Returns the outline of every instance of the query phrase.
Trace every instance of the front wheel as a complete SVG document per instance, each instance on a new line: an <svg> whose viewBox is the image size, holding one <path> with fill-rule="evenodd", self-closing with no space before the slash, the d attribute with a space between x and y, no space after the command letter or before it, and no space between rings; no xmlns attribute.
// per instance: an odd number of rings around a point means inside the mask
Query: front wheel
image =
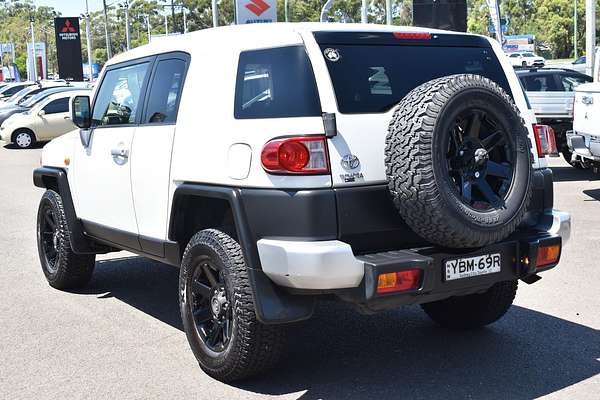
<svg viewBox="0 0 600 400"><path fill-rule="evenodd" d="M95 254L75 254L71 247L68 227L61 196L53 190L47 190L40 201L37 219L37 240L39 256L42 268L48 282L52 287L63 290L75 289L84 287L91 279L95 264Z"/></svg>
<svg viewBox="0 0 600 400"><path fill-rule="evenodd" d="M23 149L30 148L35 142L35 137L33 133L27 130L19 130L14 134L14 138L13 140L16 145L20 148Z"/></svg>
<svg viewBox="0 0 600 400"><path fill-rule="evenodd" d="M483 293L479 293L463 296L457 296L442 300L421 305L423 309L429 317L441 326L452 329L472 329L479 328L492 323L498 320L506 314L512 304L516 294L518 283L515 279L514 281L506 281L497 283Z"/></svg>
<svg viewBox="0 0 600 400"><path fill-rule="evenodd" d="M281 327L263 325L256 318L253 296L246 265L240 245L228 235L215 229L208 229L199 232L192 237L184 252L180 273L179 286L179 297L181 314L184 328L189 344L201 367L207 374L220 381L229 382L258 374L273 366L278 360L283 348L284 335Z"/></svg>

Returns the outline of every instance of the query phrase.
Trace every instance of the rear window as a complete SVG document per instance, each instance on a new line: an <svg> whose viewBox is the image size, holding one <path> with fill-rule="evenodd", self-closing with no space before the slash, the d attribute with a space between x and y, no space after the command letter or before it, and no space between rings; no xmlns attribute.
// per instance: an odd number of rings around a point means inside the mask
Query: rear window
<svg viewBox="0 0 600 400"><path fill-rule="evenodd" d="M235 118L240 119L271 118L321 116L321 109L314 75L310 62L303 46L286 47L242 52L240 56L237 75L234 111Z"/></svg>
<svg viewBox="0 0 600 400"><path fill-rule="evenodd" d="M492 50L488 48L472 47L413 46L407 45L354 45L338 44L334 45L320 44L334 87L339 111L347 114L386 112L396 104L412 89L430 80L449 75L466 73L482 75L496 82L511 95L510 87L503 71Z"/></svg>
<svg viewBox="0 0 600 400"><path fill-rule="evenodd" d="M537 92L556 91L560 91L556 84L553 74L523 74L518 76L526 91Z"/></svg>

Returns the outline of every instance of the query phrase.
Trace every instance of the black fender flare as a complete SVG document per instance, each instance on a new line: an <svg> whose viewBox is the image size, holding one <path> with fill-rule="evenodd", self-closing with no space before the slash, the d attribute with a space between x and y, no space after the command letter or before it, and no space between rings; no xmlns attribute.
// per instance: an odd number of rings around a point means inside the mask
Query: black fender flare
<svg viewBox="0 0 600 400"><path fill-rule="evenodd" d="M173 197L169 230L169 239L174 240L176 215L179 205L184 197L191 196L225 200L229 202L235 224L237 236L245 258L253 291L256 312L258 320L265 324L279 324L300 321L310 318L313 314L315 303L315 296L293 295L273 283L262 270L260 263L256 241L249 227L243 203L243 199L240 188L205 185L200 184L184 183L176 189ZM180 243L180 248L185 248L186 243Z"/></svg>
<svg viewBox="0 0 600 400"><path fill-rule="evenodd" d="M40 167L33 170L33 184L37 187L53 190L60 194L61 197L69 231L70 243L74 252L80 254L97 254L112 251L112 249L98 244L88 238L85 234L82 223L77 217L74 206L66 171L63 169L55 167Z"/></svg>

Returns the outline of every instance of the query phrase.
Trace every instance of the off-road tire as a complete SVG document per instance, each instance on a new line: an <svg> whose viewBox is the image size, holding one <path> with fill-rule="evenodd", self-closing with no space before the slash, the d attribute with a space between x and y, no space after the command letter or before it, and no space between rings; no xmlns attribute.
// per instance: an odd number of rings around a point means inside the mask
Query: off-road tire
<svg viewBox="0 0 600 400"><path fill-rule="evenodd" d="M523 218L532 194L531 144L518 109L506 92L493 81L478 75L461 74L432 80L412 90L398 105L393 115L386 140L385 159L388 186L397 209L407 224L424 239L445 247L460 248L480 247L500 241L513 233ZM481 108L485 107L496 115L512 134L516 162L514 168L512 182L504 207L486 211L475 210L462 202L460 195L452 185L445 167L447 151L443 148L444 138L455 114L470 107Z"/></svg>
<svg viewBox="0 0 600 400"><path fill-rule="evenodd" d="M230 382L262 373L277 363L284 348L285 333L282 327L265 325L258 321L254 304L252 287L249 280L247 268L241 247L234 239L225 233L214 229L208 229L196 233L190 240L184 252L180 273L179 286L179 299L183 324L189 344L201 368L211 377L224 382ZM233 320L232 336L226 349L220 353L211 352L205 347L197 331L188 301L186 286L188 285L193 271L195 258L207 255L222 269L228 299L232 302Z"/></svg>
<svg viewBox="0 0 600 400"><path fill-rule="evenodd" d="M517 290L518 280L500 282L495 284L489 289L483 293L474 294L463 296L458 296L430 303L420 305L430 318L438 324L449 329L476 329L492 323L498 320L506 314L513 302Z"/></svg>
<svg viewBox="0 0 600 400"><path fill-rule="evenodd" d="M70 235L61 197L58 193L52 190L47 190L41 198L38 210L37 221L37 236L38 252L42 268L48 282L52 287L62 290L69 290L81 288L87 285L92 277L93 272L95 265L95 255L91 254L77 254L73 252L70 242ZM57 259L55 263L55 267L51 268L43 249L41 228L45 213L49 208L56 224L57 239L56 244Z"/></svg>

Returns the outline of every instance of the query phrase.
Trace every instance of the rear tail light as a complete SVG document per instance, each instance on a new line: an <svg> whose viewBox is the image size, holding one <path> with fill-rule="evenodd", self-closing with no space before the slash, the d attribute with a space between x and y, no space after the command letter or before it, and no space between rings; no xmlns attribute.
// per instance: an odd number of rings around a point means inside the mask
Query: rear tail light
<svg viewBox="0 0 600 400"><path fill-rule="evenodd" d="M421 285L422 271L421 269L411 269L407 270L380 274L378 278L377 293L381 294L418 289Z"/></svg>
<svg viewBox="0 0 600 400"><path fill-rule="evenodd" d="M552 264L556 264L559 259L561 251L561 244L554 244L547 246L540 246L537 251L536 268L539 269L543 268Z"/></svg>
<svg viewBox="0 0 600 400"><path fill-rule="evenodd" d="M542 157L546 155L558 155L554 131L551 127L546 125L534 124L533 126L535 137L537 152L538 156Z"/></svg>
<svg viewBox="0 0 600 400"><path fill-rule="evenodd" d="M432 36L430 33L424 32L393 32L393 36L397 39L412 40L430 40Z"/></svg>
<svg viewBox="0 0 600 400"><path fill-rule="evenodd" d="M330 172L326 140L325 136L316 136L312 137L295 137L271 140L263 148L261 155L262 166L267 172L285 174L311 175L322 174L327 174Z"/></svg>

